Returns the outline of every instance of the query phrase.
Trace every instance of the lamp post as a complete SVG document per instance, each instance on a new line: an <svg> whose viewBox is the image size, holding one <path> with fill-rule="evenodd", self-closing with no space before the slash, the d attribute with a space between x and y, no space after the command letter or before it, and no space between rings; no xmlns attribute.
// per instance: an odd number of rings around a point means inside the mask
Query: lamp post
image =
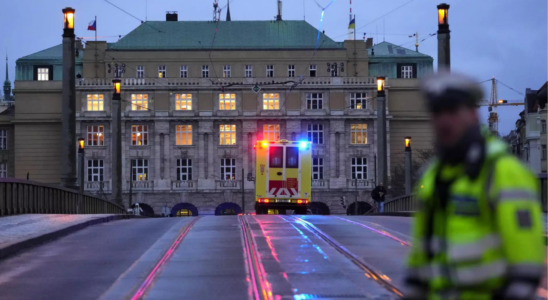
<svg viewBox="0 0 548 300"><path fill-rule="evenodd" d="M121 123L121 79L113 79L112 111L112 149L112 194L114 202L123 205L122 196L122 146ZM131 172L130 174L130 186L131 184Z"/></svg>
<svg viewBox="0 0 548 300"><path fill-rule="evenodd" d="M450 33L448 21L448 12L450 5L443 3L437 6L438 12L438 29L437 33L438 41L438 70L450 70Z"/></svg>
<svg viewBox="0 0 548 300"><path fill-rule="evenodd" d="M378 173L378 177L379 183L383 183L383 185L387 186L387 154L386 131L386 114L385 87L385 77L377 77L377 143Z"/></svg>
<svg viewBox="0 0 548 300"><path fill-rule="evenodd" d="M77 207L77 213L83 213L83 211L81 211L81 206L83 202L84 184L84 178L85 174L84 169L85 151L84 148L85 143L83 138L79 138L78 141L79 148L78 149L78 168L79 194L79 199Z"/></svg>
<svg viewBox="0 0 548 300"><path fill-rule="evenodd" d="M410 195L412 190L412 160L411 141L411 137L407 136L406 138L405 136L405 191L406 195Z"/></svg>
<svg viewBox="0 0 548 300"><path fill-rule="evenodd" d="M76 82L75 65L75 44L74 23L75 9L68 7L62 10L64 18L64 27L62 45L62 59L63 63L62 84L62 132L61 155L62 159L61 182L61 186L76 189L76 150L74 146L76 143L76 107L75 86Z"/></svg>

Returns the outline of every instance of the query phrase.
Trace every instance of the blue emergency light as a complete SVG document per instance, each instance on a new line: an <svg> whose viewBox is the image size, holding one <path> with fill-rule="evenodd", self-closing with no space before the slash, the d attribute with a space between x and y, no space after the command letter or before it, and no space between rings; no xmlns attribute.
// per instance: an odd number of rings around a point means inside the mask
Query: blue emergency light
<svg viewBox="0 0 548 300"><path fill-rule="evenodd" d="M299 144L299 148L305 150L303 149L307 149L309 144L309 142L307 141L300 141Z"/></svg>

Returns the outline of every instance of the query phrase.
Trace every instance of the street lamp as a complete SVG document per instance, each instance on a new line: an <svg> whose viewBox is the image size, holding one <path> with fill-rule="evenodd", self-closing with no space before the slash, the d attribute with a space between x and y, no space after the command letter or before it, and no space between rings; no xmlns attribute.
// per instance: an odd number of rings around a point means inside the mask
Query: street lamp
<svg viewBox="0 0 548 300"><path fill-rule="evenodd" d="M445 69L450 70L450 33L448 19L448 12L450 5L444 3L437 5L438 15L438 29L437 33L438 39L438 70Z"/></svg>
<svg viewBox="0 0 548 300"><path fill-rule="evenodd" d="M76 88L75 57L76 53L74 28L75 14L75 9L69 7L62 9L63 15L62 55L62 113L61 117L62 129L61 155L62 159L61 166L61 186L76 189L77 179L76 165L74 163L77 159L76 150L73 145L77 143L76 130Z"/></svg>
<svg viewBox="0 0 548 300"><path fill-rule="evenodd" d="M405 137L405 189L406 195L410 195L412 190L412 159L411 142L411 138L412 137L409 136Z"/></svg>
<svg viewBox="0 0 548 300"><path fill-rule="evenodd" d="M83 202L84 184L84 173L85 175L84 168L85 152L84 148L85 144L84 138L79 138L78 141L78 166L79 172L78 176L79 182L79 199L77 207L77 213L82 213L80 207L81 207Z"/></svg>
<svg viewBox="0 0 548 300"><path fill-rule="evenodd" d="M121 125L121 80L116 77L113 81L112 110L112 145L113 143L112 152L112 195L114 198L114 202L123 205L122 198L122 148ZM130 179L130 188L131 186L131 177ZM130 193L130 200L131 198L131 191ZM131 205L131 199L130 201L130 207Z"/></svg>
<svg viewBox="0 0 548 300"><path fill-rule="evenodd" d="M377 91L378 96L384 96L385 81L385 77L377 77Z"/></svg>
<svg viewBox="0 0 548 300"><path fill-rule="evenodd" d="M411 151L411 138L412 137L409 136L405 137L405 151Z"/></svg>
<svg viewBox="0 0 548 300"><path fill-rule="evenodd" d="M64 29L65 33L74 33L74 23L75 9L71 8L72 7L68 7L62 10L62 11L64 15Z"/></svg>
<svg viewBox="0 0 548 300"><path fill-rule="evenodd" d="M377 184L382 183L387 186L388 175L387 158L387 145L386 134L387 128L386 120L385 79L387 78L380 76L382 77L377 77L377 148L378 172L378 180Z"/></svg>
<svg viewBox="0 0 548 300"><path fill-rule="evenodd" d="M450 6L451 5L445 4L447 3L443 3L437 6L438 10L438 25L441 26L448 26L448 10Z"/></svg>

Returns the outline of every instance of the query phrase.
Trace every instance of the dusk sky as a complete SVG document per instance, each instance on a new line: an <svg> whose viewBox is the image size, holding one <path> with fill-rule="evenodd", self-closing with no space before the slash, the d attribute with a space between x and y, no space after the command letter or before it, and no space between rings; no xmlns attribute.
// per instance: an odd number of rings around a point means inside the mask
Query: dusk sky
<svg viewBox="0 0 548 300"><path fill-rule="evenodd" d="M469 74L481 82L494 76L523 95L526 88L539 89L547 79L547 0L459 0L447 2L451 5L449 16L451 35L452 69ZM62 8L70 6L76 9L76 35L82 37L92 37L95 33L86 30L89 22L98 17L98 36L110 42L116 41L118 35L125 35L139 25L139 21L103 0L76 1L62 0L23 0L13 1L1 0L0 5L0 53L3 58L5 50L9 56L9 70L12 83L15 76L15 59L61 43L62 25ZM353 0L353 10L356 15L357 35L360 39L365 31L375 42L386 41L414 49L414 39L407 36L418 31L421 39L437 31L436 6L443 0L399 0L377 1ZM180 20L212 20L212 0L147 0L129 0L110 0L112 2L140 19L165 20L165 11L178 11ZM272 20L276 13L276 0L233 0L230 5L232 20ZM283 19L288 20L301 20L305 17L308 22L318 29L321 11L317 3L324 7L333 0L285 0L283 4ZM335 0L325 13L323 28L328 36L337 41L345 40L348 24L349 0ZM512 129L522 107L499 108L499 132L505 135ZM433 36L421 43L418 50L433 57L437 66L437 38ZM499 84L499 99L523 100L523 96ZM0 65L0 81L4 81L5 63ZM490 92L490 82L483 85L487 98ZM482 108L482 122L487 120L487 108ZM374 20L404 4L404 6L378 20ZM225 7L227 0L220 0L220 5Z"/></svg>

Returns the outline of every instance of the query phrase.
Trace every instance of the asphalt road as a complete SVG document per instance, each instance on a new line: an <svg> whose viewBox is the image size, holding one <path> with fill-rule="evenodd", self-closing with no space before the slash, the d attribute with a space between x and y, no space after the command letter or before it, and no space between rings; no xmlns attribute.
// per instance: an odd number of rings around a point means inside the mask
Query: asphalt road
<svg viewBox="0 0 548 300"><path fill-rule="evenodd" d="M405 256L410 247L409 238L411 218L334 216L247 216L213 216L185 218L133 219L96 225L0 262L0 299L56 299L133 299L275 299L398 299Z"/></svg>

